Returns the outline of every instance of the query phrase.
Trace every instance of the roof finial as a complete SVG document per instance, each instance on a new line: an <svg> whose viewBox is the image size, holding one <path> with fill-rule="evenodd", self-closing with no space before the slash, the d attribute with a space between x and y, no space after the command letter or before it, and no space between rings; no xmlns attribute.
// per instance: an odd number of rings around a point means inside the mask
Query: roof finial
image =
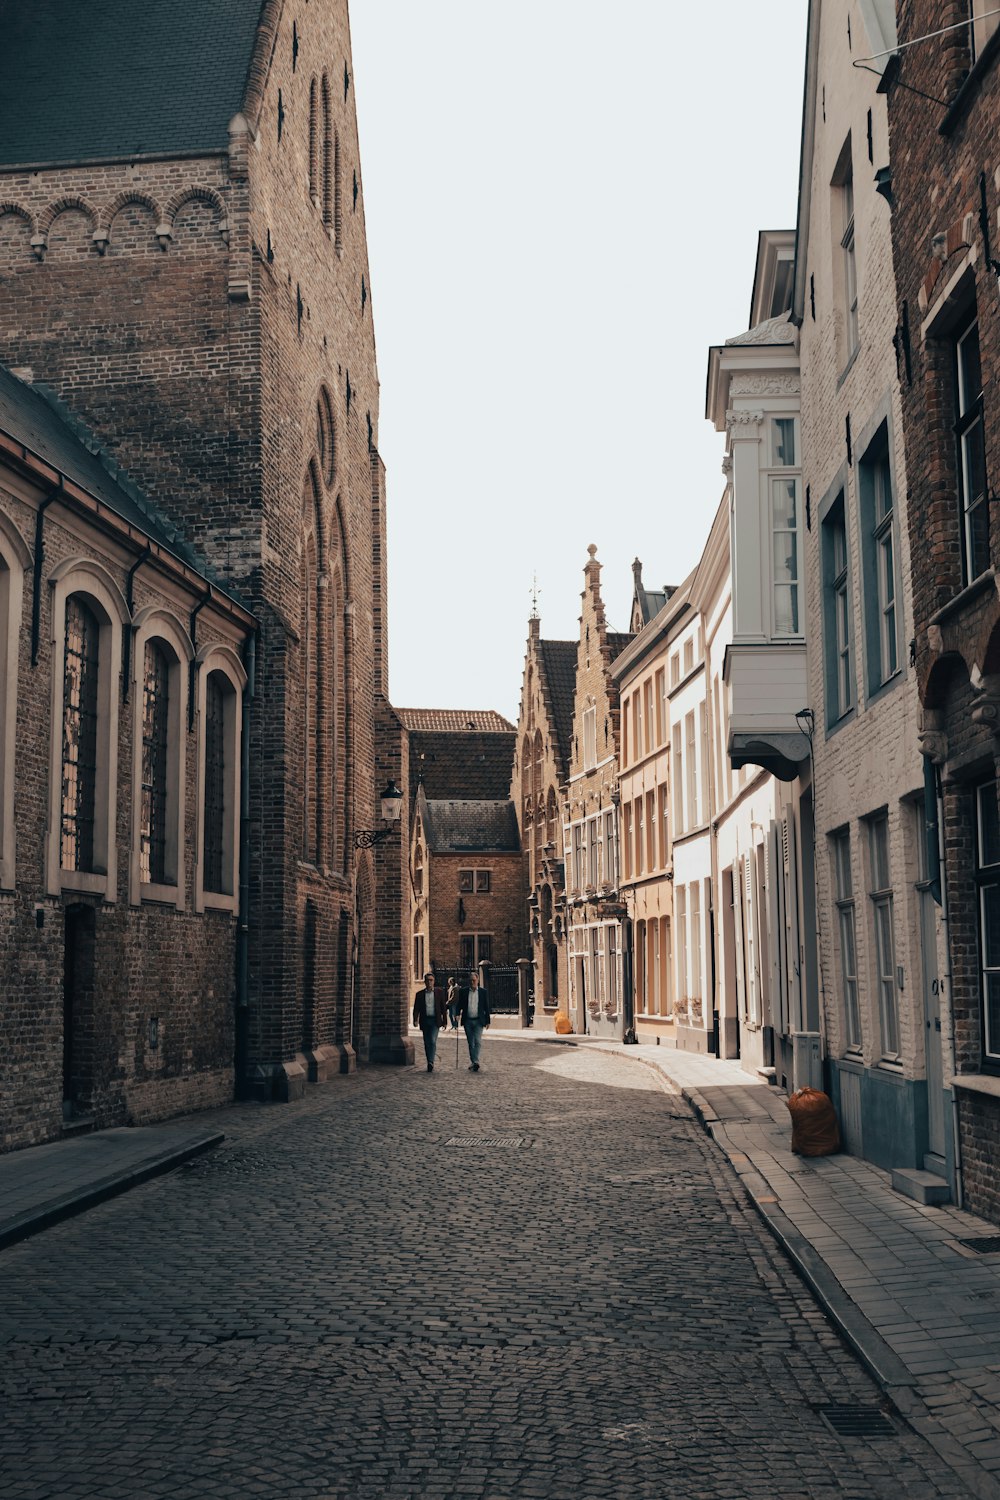
<svg viewBox="0 0 1000 1500"><path fill-rule="evenodd" d="M537 579L537 573L534 573L532 587L530 591L532 602L532 610L530 619L539 619L538 608L538 602L540 591Z"/></svg>

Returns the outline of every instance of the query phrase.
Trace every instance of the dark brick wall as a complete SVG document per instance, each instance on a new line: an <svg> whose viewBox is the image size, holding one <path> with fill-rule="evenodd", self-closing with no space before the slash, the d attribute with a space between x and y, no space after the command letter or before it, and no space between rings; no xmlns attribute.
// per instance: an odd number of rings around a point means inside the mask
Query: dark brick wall
<svg viewBox="0 0 1000 1500"><path fill-rule="evenodd" d="M976 305L984 382L984 425L989 488L995 492L1000 468L1000 407L995 378L1000 366L1000 301L995 270L988 263L1000 246L997 136L1000 77L987 52L972 73L967 28L960 28L901 51L896 82L890 70L888 96L893 201L892 233L898 295L898 365L902 393L913 582L915 653L926 727L944 734L945 844L956 1068L959 1073L979 1073L982 1059L973 783L994 773L998 745L977 688L992 686L1000 610L992 579L965 594L962 588L961 541L950 339L959 316ZM960 1090L958 1098L968 1206L1000 1220L1000 1192L997 1187L998 1112L994 1100ZM955 0L912 0L898 9L901 45L967 19L968 7ZM1000 531L990 507L990 555L994 567L1000 560Z"/></svg>
<svg viewBox="0 0 1000 1500"><path fill-rule="evenodd" d="M355 856L354 830L377 822L374 701L387 682L387 643L384 472L378 454L378 390L346 0L315 0L297 19L298 50L292 53L292 14L283 15L250 127L236 120L228 156L0 174L0 324L6 361L53 385L224 579L240 590L261 621L251 754L250 1062L265 1079L311 1047L339 1043L373 1024L373 1001L395 967L393 1008L405 1014L405 932L399 936L400 956L377 980L363 965L374 953L376 890L370 856ZM323 703L306 711L302 579L305 496L311 471L319 575L318 634ZM310 99L321 98L324 74L329 105L329 184L309 180ZM323 810L320 849L308 862L304 857L306 722ZM188 951L213 940L205 933L162 952L163 965L190 968L208 956ZM112 1030L132 1002L124 970L109 975ZM325 436L320 436L318 414L324 390L330 407ZM358 908L369 929L355 932Z"/></svg>

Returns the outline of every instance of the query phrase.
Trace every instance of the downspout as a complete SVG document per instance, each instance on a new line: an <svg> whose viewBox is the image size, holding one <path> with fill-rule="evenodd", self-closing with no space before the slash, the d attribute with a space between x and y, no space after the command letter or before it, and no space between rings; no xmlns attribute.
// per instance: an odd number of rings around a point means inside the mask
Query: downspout
<svg viewBox="0 0 1000 1500"><path fill-rule="evenodd" d="M192 610L189 621L189 635L191 643L194 649L189 666L188 703L188 732L193 731L195 710L195 684L197 667L196 624L199 613L210 601L212 597L212 591L210 585L204 596Z"/></svg>
<svg viewBox="0 0 1000 1500"><path fill-rule="evenodd" d="M33 566L32 629L31 642L31 667L37 666L40 637L41 581L44 557L43 534L43 520L46 509L59 495L58 491L48 495L41 501L36 515L35 540ZM61 492L63 485L62 476L60 476L59 488Z"/></svg>
<svg viewBox="0 0 1000 1500"><path fill-rule="evenodd" d="M134 614L134 578L137 571L152 556L149 543L128 572L126 582L126 601L130 618L123 634L123 670L122 697L124 704L129 701L129 684L132 648L132 621Z"/></svg>
<svg viewBox="0 0 1000 1500"><path fill-rule="evenodd" d="M941 915L945 948L945 964L944 985L948 1000L947 1010L948 1026L947 1034L950 1070L953 1078L957 1072L954 1045L954 1019L952 985L950 929L948 910L947 878L941 833L944 827L943 792L940 769L936 764L933 768L937 809L938 833L937 857L940 881ZM952 1085L951 1091L956 1207L964 1208L964 1191L958 1095L958 1091Z"/></svg>
<svg viewBox="0 0 1000 1500"><path fill-rule="evenodd" d="M239 880L238 918L236 941L235 1046L234 1070L236 1098L248 1097L249 1013L249 973L250 835L249 829L250 797L249 785L251 706L255 691L257 632L247 636L244 649L244 664L247 680L242 700L241 733Z"/></svg>

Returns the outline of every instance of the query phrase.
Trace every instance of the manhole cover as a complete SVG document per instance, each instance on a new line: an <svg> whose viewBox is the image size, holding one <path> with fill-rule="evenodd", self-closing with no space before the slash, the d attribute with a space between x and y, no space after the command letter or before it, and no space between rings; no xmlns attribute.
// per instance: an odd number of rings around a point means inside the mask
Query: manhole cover
<svg viewBox="0 0 1000 1500"><path fill-rule="evenodd" d="M467 1135L450 1137L444 1144L449 1147L497 1147L516 1148L530 1146L531 1140L527 1137L512 1135L478 1136Z"/></svg>
<svg viewBox="0 0 1000 1500"><path fill-rule="evenodd" d="M988 1254L1000 1252L1000 1235L992 1235L957 1239L958 1243L979 1254Z"/></svg>
<svg viewBox="0 0 1000 1500"><path fill-rule="evenodd" d="M893 1436L895 1431L892 1421L878 1408L865 1405L826 1405L815 1409L837 1436L850 1437L878 1438Z"/></svg>

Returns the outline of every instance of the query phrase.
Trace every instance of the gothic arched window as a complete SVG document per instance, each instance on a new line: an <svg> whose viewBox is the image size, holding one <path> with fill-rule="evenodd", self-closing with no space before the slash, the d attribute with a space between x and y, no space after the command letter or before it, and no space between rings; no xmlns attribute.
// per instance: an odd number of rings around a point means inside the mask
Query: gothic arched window
<svg viewBox="0 0 1000 1500"><path fill-rule="evenodd" d="M73 594L66 601L64 633L64 676L63 699L61 823L61 864L63 869L84 872L94 871L94 832L96 811L100 637L100 622L83 595Z"/></svg>
<svg viewBox="0 0 1000 1500"><path fill-rule="evenodd" d="M143 675L140 858L141 879L143 883L165 884L174 874L168 869L167 852L168 845L170 673L171 663L162 644L151 640L145 644Z"/></svg>

